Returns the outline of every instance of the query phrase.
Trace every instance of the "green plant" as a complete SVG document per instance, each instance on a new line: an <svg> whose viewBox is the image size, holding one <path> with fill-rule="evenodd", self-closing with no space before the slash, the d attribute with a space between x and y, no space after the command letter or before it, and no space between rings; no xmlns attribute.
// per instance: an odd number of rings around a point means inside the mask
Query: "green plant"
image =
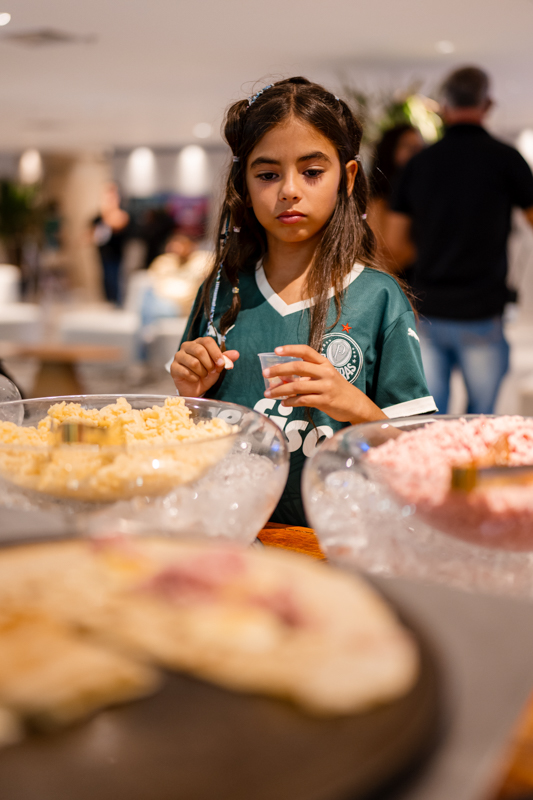
<svg viewBox="0 0 533 800"><path fill-rule="evenodd" d="M18 184L3 179L0 183L0 237L4 244L10 262L20 266L22 258L22 248L27 238L38 234L41 226L42 216L39 200L38 187Z"/></svg>
<svg viewBox="0 0 533 800"><path fill-rule="evenodd" d="M415 83L402 90L367 93L357 87L347 84L343 85L343 94L353 111L362 123L364 128L363 143L371 147L381 136L384 131L401 124L408 123L419 128L424 139L430 143L436 141L442 135L442 121L438 114L438 104L433 100L420 93L420 83Z"/></svg>

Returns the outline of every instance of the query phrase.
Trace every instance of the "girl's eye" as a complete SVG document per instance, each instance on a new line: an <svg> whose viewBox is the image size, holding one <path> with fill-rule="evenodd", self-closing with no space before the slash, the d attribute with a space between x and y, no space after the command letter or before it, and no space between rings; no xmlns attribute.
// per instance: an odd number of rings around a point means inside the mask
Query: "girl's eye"
<svg viewBox="0 0 533 800"><path fill-rule="evenodd" d="M256 176L260 179L259 180L267 182L270 181L274 180L277 176L277 174L272 172L268 172L266 173L261 173Z"/></svg>
<svg viewBox="0 0 533 800"><path fill-rule="evenodd" d="M320 177L323 173L324 171L321 169L314 168L310 168L304 172L304 176L305 175L310 178L316 178Z"/></svg>

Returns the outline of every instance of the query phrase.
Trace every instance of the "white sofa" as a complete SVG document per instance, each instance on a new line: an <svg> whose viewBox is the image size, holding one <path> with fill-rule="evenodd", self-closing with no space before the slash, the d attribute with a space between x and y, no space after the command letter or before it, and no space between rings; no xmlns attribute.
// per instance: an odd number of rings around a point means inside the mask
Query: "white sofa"
<svg viewBox="0 0 533 800"><path fill-rule="evenodd" d="M174 319L168 318L159 320L151 325L147 326L143 331L143 339L147 349L149 363L152 367L161 368L172 358L178 348L187 323L187 317L178 317Z"/></svg>
<svg viewBox="0 0 533 800"><path fill-rule="evenodd" d="M120 347L123 351L122 364L130 363L136 360L138 331L140 324L138 315L132 312L116 309L94 308L68 311L64 312L58 322L58 339L67 344L87 344Z"/></svg>
<svg viewBox="0 0 533 800"><path fill-rule="evenodd" d="M15 266L7 264L0 264L0 305L15 303L20 300L21 274L20 269Z"/></svg>
<svg viewBox="0 0 533 800"><path fill-rule="evenodd" d="M124 308L118 309L102 305L64 312L59 320L58 327L59 339L66 343L104 345L122 348L124 354L123 365L134 363L138 359L141 336L141 321L140 310L144 289L148 285L146 273L144 270L132 273L128 281Z"/></svg>
<svg viewBox="0 0 533 800"><path fill-rule="evenodd" d="M107 345L121 347L124 352L124 364L137 362L141 357L141 348L144 344L148 363L155 368L163 368L166 361L173 356L178 346L187 321L187 317L166 318L158 320L142 329L142 306L144 294L153 284L153 276L145 270L140 270L131 274L128 281L123 309L95 307L63 312L58 324L59 339L66 343L77 343Z"/></svg>
<svg viewBox="0 0 533 800"><path fill-rule="evenodd" d="M35 304L11 302L0 305L0 340L4 340L23 343L27 344L42 341L43 335L43 312L41 307Z"/></svg>

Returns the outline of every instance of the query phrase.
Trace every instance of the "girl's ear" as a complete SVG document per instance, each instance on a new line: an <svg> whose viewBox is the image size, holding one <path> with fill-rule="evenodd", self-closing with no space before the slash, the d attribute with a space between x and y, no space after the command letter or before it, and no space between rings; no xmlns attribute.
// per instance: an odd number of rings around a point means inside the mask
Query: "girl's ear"
<svg viewBox="0 0 533 800"><path fill-rule="evenodd" d="M347 193L349 197L352 194L355 180L358 170L358 161L352 160L346 163L347 185Z"/></svg>

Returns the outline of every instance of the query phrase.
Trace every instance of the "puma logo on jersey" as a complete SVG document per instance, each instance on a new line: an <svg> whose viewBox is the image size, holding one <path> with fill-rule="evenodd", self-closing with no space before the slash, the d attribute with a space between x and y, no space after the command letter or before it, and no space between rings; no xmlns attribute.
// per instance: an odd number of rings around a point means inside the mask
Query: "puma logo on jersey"
<svg viewBox="0 0 533 800"><path fill-rule="evenodd" d="M407 331L408 335L414 338L419 342L420 342L419 336L417 334L410 326Z"/></svg>
<svg viewBox="0 0 533 800"><path fill-rule="evenodd" d="M343 377L351 383L354 383L361 371L363 363L363 355L360 347L351 337L344 333L334 332L324 335L322 342L322 348L321 352Z"/></svg>

